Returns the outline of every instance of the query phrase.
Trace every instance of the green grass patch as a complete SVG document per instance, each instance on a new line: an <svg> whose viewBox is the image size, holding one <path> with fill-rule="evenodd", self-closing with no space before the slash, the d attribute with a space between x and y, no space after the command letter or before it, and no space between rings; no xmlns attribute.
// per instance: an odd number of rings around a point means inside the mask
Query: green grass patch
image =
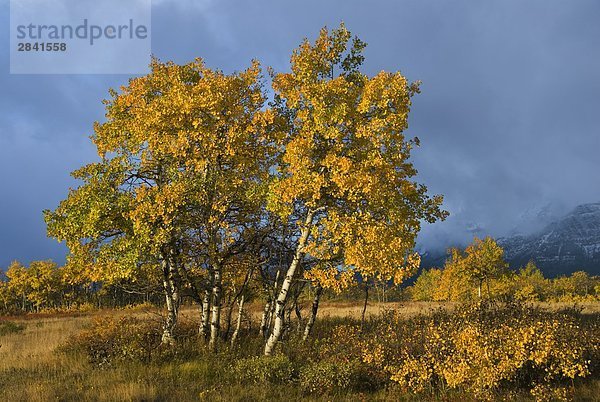
<svg viewBox="0 0 600 402"><path fill-rule="evenodd" d="M4 336L9 334L18 333L19 333L25 330L26 326L23 324L16 323L11 321L0 321L0 336Z"/></svg>

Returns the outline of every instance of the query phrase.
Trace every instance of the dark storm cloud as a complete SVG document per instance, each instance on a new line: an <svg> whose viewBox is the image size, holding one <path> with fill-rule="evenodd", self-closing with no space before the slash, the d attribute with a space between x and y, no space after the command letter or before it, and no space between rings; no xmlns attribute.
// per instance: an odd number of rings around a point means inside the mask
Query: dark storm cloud
<svg viewBox="0 0 600 402"><path fill-rule="evenodd" d="M263 1L159 1L154 2L152 28L153 51L160 59L186 62L200 55L210 66L229 71L244 69L253 57L280 70L288 68L289 53L306 36L313 38L323 25L336 26L341 21L368 43L366 69L371 75L380 70L401 70L410 80L422 80L422 94L415 97L408 135L421 137L422 146L413 154L421 179L433 193L443 193L452 216L445 222L425 227L421 239L427 245L463 241L474 235L502 235L517 227L522 229L538 207L550 204L558 213L576 204L600 200L600 129L600 3L593 1L422 1L307 1L299 2ZM125 76L8 76L8 32L1 31L0 155L0 267L15 259L27 260L50 257L62 260L65 251L52 240L45 238L41 210L54 207L74 183L66 173L96 157L88 139L93 121L103 118L102 100L108 88L126 83ZM0 5L1 25L8 26L8 7L5 2Z"/></svg>

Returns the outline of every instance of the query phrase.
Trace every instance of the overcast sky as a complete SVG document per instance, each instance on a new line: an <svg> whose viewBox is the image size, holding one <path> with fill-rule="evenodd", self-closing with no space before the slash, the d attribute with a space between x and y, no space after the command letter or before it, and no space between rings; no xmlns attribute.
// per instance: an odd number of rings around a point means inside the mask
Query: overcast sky
<svg viewBox="0 0 600 402"><path fill-rule="evenodd" d="M534 210L549 204L556 214L581 203L600 201L600 2L594 0L398 1L264 1L156 0L152 10L152 52L161 59L183 63L202 56L210 66L229 71L244 69L254 57L278 70L287 70L290 53L304 37L314 38L322 26L336 27L342 19L350 30L367 42L365 70L369 73L399 70L411 80L422 80L422 94L415 97L408 135L420 137L422 146L413 153L420 180L434 193L444 194L451 219L424 228L420 241L427 246L469 239L473 234L501 236L526 223ZM46 236L41 210L55 207L74 183L68 172L97 158L89 139L93 122L104 118L101 100L107 97L107 89L127 83L127 75L9 75L9 1L0 0L0 217L0 268L17 259L26 263L32 260L51 258L63 263L66 249Z"/></svg>

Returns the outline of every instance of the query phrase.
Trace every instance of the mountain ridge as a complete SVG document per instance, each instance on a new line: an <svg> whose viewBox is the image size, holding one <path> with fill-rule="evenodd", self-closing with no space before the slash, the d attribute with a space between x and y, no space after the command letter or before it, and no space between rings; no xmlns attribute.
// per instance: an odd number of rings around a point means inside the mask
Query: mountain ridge
<svg viewBox="0 0 600 402"><path fill-rule="evenodd" d="M516 233L512 235L498 238L498 243L505 249L505 257L511 268L516 269L533 260L548 278L560 275L567 275L579 270L583 270L593 275L600 275L600 201L578 205L566 214L545 225L541 225L541 229L529 234ZM422 253L422 267L443 266L446 256L445 252L438 250L430 250Z"/></svg>
<svg viewBox="0 0 600 402"><path fill-rule="evenodd" d="M549 276L571 273L578 270L583 270L595 275L600 274L600 202L579 205L566 215L544 227L541 231L528 235L517 235L498 239L498 243L505 249L505 257L512 267L519 267L532 260Z"/></svg>

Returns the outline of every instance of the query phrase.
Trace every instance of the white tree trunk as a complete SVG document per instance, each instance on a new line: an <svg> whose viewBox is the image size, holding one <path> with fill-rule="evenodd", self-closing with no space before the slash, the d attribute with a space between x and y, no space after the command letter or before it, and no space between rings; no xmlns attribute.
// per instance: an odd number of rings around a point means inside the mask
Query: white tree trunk
<svg viewBox="0 0 600 402"><path fill-rule="evenodd" d="M209 345L209 349L212 351L216 351L217 342L219 337L220 331L221 296L222 285L221 282L221 266L214 266L214 275L212 295L211 318L211 327Z"/></svg>
<svg viewBox="0 0 600 402"><path fill-rule="evenodd" d="M275 318L273 329L265 345L264 354L268 356L272 355L275 347L281 336L283 331L285 308L289 289L293 280L294 274L304 255L303 250L307 243L314 216L314 211L308 211L301 233L295 253L294 257L288 269L280 290L276 301Z"/></svg>
<svg viewBox="0 0 600 402"><path fill-rule="evenodd" d="M210 327L210 312L211 302L210 304L211 295L212 279L209 284L207 284L203 297L202 302L202 311L200 329L199 334L202 341L204 342L208 336Z"/></svg>
<svg viewBox="0 0 600 402"><path fill-rule="evenodd" d="M273 324L273 322L275 314L276 304L274 300L273 299L277 293L278 286L279 282L279 279L281 271L278 270L275 279L273 283L273 298L269 297L271 298L270 303L270 309L268 315L267 325L265 334L270 335Z"/></svg>
<svg viewBox="0 0 600 402"><path fill-rule="evenodd" d="M268 330L268 326L271 307L271 300L269 295L269 298L266 303L262 314L259 332L260 336L264 338L267 334Z"/></svg>
<svg viewBox="0 0 600 402"><path fill-rule="evenodd" d="M167 310L167 317L163 328L162 343L171 345L175 343L174 333L174 329L177 323L179 302L179 294L177 274L174 262L170 259L162 258L161 264L163 272L163 287L165 294Z"/></svg>
<svg viewBox="0 0 600 402"><path fill-rule="evenodd" d="M319 305L321 295L323 291L323 287L321 285L317 285L316 292L312 305L311 314L307 323L305 329L303 336L303 341L307 340L310 334L315 323Z"/></svg>
<svg viewBox="0 0 600 402"><path fill-rule="evenodd" d="M241 325L242 318L244 305L244 299L245 301L244 295L241 295L240 299L238 303L239 303L238 315L235 329L232 336L231 343L232 347L234 345L237 339Z"/></svg>

